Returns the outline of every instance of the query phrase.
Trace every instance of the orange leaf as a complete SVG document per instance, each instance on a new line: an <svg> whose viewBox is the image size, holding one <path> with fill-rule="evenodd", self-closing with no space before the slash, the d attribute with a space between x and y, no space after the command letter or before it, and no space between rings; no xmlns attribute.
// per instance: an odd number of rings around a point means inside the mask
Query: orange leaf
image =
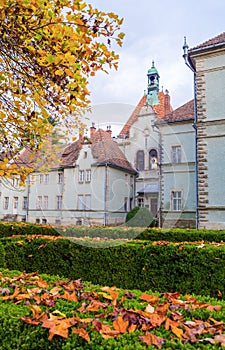
<svg viewBox="0 0 225 350"><path fill-rule="evenodd" d="M70 301L78 302L78 299L74 291L72 294L71 294L66 291L65 292L64 294L60 296L60 298Z"/></svg>
<svg viewBox="0 0 225 350"><path fill-rule="evenodd" d="M54 335L58 335L62 337L67 339L68 337L68 328L63 328L61 324L58 325L53 327L49 329L49 335L48 340L50 341L52 340Z"/></svg>
<svg viewBox="0 0 225 350"><path fill-rule="evenodd" d="M175 326L171 326L171 329L174 334L180 339L182 339L183 330Z"/></svg>
<svg viewBox="0 0 225 350"><path fill-rule="evenodd" d="M74 328L73 333L77 334L88 342L90 341L90 338L88 333L85 329L81 328L77 329L75 329Z"/></svg>
<svg viewBox="0 0 225 350"><path fill-rule="evenodd" d="M59 293L62 289L58 287L55 287L51 289L49 293L55 296L55 295L59 294Z"/></svg>
<svg viewBox="0 0 225 350"><path fill-rule="evenodd" d="M113 322L113 328L121 333L125 333L127 330L129 323L128 319L127 321L124 321L122 317L122 316L120 316L115 320Z"/></svg>
<svg viewBox="0 0 225 350"><path fill-rule="evenodd" d="M99 310L101 308L106 306L106 304L95 300L92 300L90 304L86 307L86 311L90 311L94 312Z"/></svg>
<svg viewBox="0 0 225 350"><path fill-rule="evenodd" d="M165 324L165 329L168 330L172 327L176 327L179 326L179 323L170 319L171 318L167 318Z"/></svg>
<svg viewBox="0 0 225 350"><path fill-rule="evenodd" d="M42 279L40 277L38 281L37 280L37 284L40 288L44 288L48 287L48 283Z"/></svg>
<svg viewBox="0 0 225 350"><path fill-rule="evenodd" d="M159 348L160 348L165 344L165 340L162 338L155 335L151 333L147 332L146 335L142 336L139 337L139 339L145 343L147 345L154 345L158 347Z"/></svg>
<svg viewBox="0 0 225 350"><path fill-rule="evenodd" d="M141 295L140 298L141 300L146 301L150 303L156 303L159 299L157 296L153 295L149 295L145 293Z"/></svg>
<svg viewBox="0 0 225 350"><path fill-rule="evenodd" d="M135 331L137 327L137 325L133 324L131 324L128 329L128 332L131 333Z"/></svg>
<svg viewBox="0 0 225 350"><path fill-rule="evenodd" d="M110 326L108 325L102 325L102 329L101 327L100 332L102 334L103 338L107 339L110 338L114 338L116 337L121 333L117 330L111 330Z"/></svg>
<svg viewBox="0 0 225 350"><path fill-rule="evenodd" d="M22 318L21 316L21 320L22 320L26 323L32 325L39 325L40 323L40 321L38 321L30 317L23 316Z"/></svg>

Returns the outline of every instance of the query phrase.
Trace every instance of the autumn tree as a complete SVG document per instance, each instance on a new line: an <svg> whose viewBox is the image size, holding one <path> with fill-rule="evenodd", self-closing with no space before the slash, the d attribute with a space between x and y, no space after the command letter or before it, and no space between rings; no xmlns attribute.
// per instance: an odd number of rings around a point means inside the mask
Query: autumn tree
<svg viewBox="0 0 225 350"><path fill-rule="evenodd" d="M0 164L0 175L4 175L9 161L22 149L28 146L32 149L38 148L45 138L51 131L54 123L62 121L66 124L71 124L76 127L80 126L82 113L89 105L88 81L90 76L94 76L97 71L102 70L107 71L108 68L117 68L118 56L113 50L114 44L121 46L124 34L120 30L122 20L115 13L105 13L80 0L0 0L0 130L1 134L0 145L1 149Z"/></svg>

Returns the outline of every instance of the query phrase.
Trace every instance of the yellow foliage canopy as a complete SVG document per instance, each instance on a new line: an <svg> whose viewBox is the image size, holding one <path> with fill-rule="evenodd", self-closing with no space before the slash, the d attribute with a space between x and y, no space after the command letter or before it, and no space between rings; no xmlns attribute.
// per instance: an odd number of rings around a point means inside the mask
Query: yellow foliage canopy
<svg viewBox="0 0 225 350"><path fill-rule="evenodd" d="M0 29L1 33L0 40L1 47L0 54L0 126L1 136L0 175L4 174L8 168L8 161L14 157L23 148L28 146L32 149L39 148L44 139L52 130L53 125L58 122L63 122L78 127L81 122L81 113L88 107L90 102L88 98L89 92L87 87L89 76L95 75L96 71L111 68L117 68L118 56L111 47L114 42L121 47L124 34L120 30L122 20L114 13L105 13L98 10L81 0L77 1L73 0L0 0Z"/></svg>

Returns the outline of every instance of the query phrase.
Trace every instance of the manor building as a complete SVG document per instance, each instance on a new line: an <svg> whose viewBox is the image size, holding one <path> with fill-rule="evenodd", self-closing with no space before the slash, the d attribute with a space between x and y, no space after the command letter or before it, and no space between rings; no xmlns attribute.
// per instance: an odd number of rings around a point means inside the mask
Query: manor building
<svg viewBox="0 0 225 350"><path fill-rule="evenodd" d="M123 225L127 212L135 206L147 207L157 219L160 227L178 227L225 228L225 171L224 167L225 151L225 101L224 97L225 83L225 33L224 33L190 50L184 45L185 52L184 56L186 64L193 70L196 89L194 98L173 111L168 91L159 91L159 74L153 62L147 73L147 89L116 138L112 137L112 132L109 125L106 130L96 129L94 123L91 127L89 136L82 136L76 141L67 146L61 151L59 163L52 166L49 172L42 171L38 168L28 176L24 187L20 186L17 176L10 179L1 178L0 187L0 220L71 225ZM26 149L20 153L20 163L28 165L30 161L30 151Z"/></svg>

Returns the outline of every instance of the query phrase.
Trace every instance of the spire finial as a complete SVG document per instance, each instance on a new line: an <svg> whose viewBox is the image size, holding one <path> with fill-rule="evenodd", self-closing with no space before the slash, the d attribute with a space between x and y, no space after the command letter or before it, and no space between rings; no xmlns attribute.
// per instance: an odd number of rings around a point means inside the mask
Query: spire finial
<svg viewBox="0 0 225 350"><path fill-rule="evenodd" d="M152 60L152 68L154 68L154 60Z"/></svg>

